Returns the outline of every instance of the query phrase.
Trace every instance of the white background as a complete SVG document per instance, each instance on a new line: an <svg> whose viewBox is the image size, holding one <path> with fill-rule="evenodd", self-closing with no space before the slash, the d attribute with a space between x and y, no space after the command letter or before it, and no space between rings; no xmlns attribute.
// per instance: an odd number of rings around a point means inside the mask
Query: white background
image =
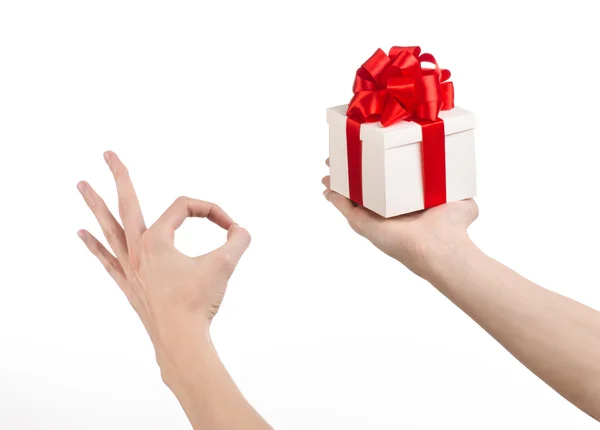
<svg viewBox="0 0 600 430"><path fill-rule="evenodd" d="M600 309L598 200L599 164L597 16L592 1L427 1L250 2L5 0L0 3L1 270L0 275L0 429L190 429L185 416L160 378L149 339L125 298L75 235L80 227L101 233L74 185L85 178L116 208L114 187L101 152L113 148L129 166L148 222L152 222L180 194L217 202L253 234L253 244L239 266L213 329L214 341L228 369L250 401L277 429L593 429L597 424L537 379L433 288L353 234L339 214L322 197L320 179L326 173L327 139L325 108L349 101L354 71L379 47L419 44L453 72L458 104L478 113L477 152L481 217L471 230L474 241L488 253L542 285ZM226 233L202 221L188 221L177 237L180 249L193 254L208 251L223 242Z"/></svg>

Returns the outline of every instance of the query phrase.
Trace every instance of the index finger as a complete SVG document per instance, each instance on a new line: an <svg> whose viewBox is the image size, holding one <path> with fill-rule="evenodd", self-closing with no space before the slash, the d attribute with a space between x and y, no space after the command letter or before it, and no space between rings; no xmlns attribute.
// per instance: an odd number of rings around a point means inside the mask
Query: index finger
<svg viewBox="0 0 600 430"><path fill-rule="evenodd" d="M174 202L160 217L151 228L156 231L171 235L182 225L186 218L191 217L199 217L208 219L227 231L234 222L218 205L208 202L187 197L179 197Z"/></svg>
<svg viewBox="0 0 600 430"><path fill-rule="evenodd" d="M370 236L369 235L370 228L378 218L373 213L361 206L356 206L352 201L330 189L330 180L329 175L323 178L322 182L326 187L324 194L325 198L337 208L347 220L351 227L358 233L366 237Z"/></svg>

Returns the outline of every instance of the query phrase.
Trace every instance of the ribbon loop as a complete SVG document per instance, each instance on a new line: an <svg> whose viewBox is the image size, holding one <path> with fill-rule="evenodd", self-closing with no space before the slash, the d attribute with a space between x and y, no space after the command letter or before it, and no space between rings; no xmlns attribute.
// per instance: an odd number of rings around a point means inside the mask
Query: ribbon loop
<svg viewBox="0 0 600 430"><path fill-rule="evenodd" d="M440 111L454 108L454 92L452 83L447 81L451 75L449 70L440 69L434 56L428 53L421 53L421 47L392 47L388 55L380 48L368 59L356 73L353 89L355 95L349 105L347 115L359 123L380 121L384 114L385 120L381 123L385 127L411 116L430 121L436 120ZM421 63L430 63L434 65L434 69L423 68Z"/></svg>
<svg viewBox="0 0 600 430"><path fill-rule="evenodd" d="M366 70L371 77L376 80L379 75L388 67L391 62L390 58L383 50L379 49L363 64L362 69Z"/></svg>

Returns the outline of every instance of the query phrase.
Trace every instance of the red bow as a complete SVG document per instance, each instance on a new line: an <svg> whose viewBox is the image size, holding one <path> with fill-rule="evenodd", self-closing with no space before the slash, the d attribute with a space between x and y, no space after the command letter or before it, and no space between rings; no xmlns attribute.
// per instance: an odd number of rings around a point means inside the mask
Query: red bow
<svg viewBox="0 0 600 430"><path fill-rule="evenodd" d="M388 56L380 48L369 58L357 72L353 87L354 95L348 107L347 116L360 123L381 121L382 126L386 127L409 117L431 121L435 121L440 111L454 108L454 90L452 82L447 82L451 75L449 70L440 69L433 55L427 53L421 54L421 47L392 47ZM435 64L435 69L422 68L422 62Z"/></svg>

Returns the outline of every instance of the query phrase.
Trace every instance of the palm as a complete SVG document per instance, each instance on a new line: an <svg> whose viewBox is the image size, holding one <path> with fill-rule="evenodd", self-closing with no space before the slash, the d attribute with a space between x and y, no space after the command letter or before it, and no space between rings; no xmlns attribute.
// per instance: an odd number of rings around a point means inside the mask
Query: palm
<svg viewBox="0 0 600 430"><path fill-rule="evenodd" d="M392 218L386 219L374 213L363 207L354 205L351 201L339 194L329 190L329 179L327 175L322 182L327 188L324 193L326 197L345 216L353 230L371 241L377 248L406 265L409 269L421 276L425 273L427 261L431 261L431 257L443 251L454 252L449 247L455 246L459 237L466 237L466 230L478 215L478 209L476 203L471 199L449 203L426 210Z"/></svg>

